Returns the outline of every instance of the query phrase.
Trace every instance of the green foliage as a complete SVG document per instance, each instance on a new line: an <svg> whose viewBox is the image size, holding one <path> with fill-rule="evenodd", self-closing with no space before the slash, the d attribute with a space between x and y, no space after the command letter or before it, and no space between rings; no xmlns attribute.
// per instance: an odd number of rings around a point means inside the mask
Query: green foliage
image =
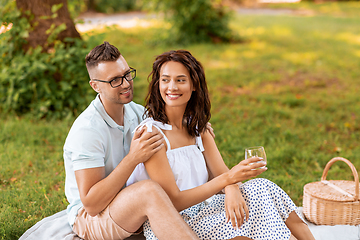
<svg viewBox="0 0 360 240"><path fill-rule="evenodd" d="M108 13L123 12L137 10L139 9L138 2L140 1L132 0L94 0L95 6L95 10L99 12Z"/></svg>
<svg viewBox="0 0 360 240"><path fill-rule="evenodd" d="M182 43L213 42L229 42L235 40L236 37L229 27L230 11L223 6L221 0L200 0L196 1L188 0L156 0L154 1L147 1L147 5L152 9L160 13L164 13L166 18L172 25L172 31L174 32L169 33L169 37L168 41Z"/></svg>
<svg viewBox="0 0 360 240"><path fill-rule="evenodd" d="M124 12L140 10L142 6L141 5L141 1L139 0L92 0L93 6L90 6L90 0L82 1L84 0L68 0L68 7L73 17L77 17L80 13L92 10L93 11L105 13L110 14L120 12ZM93 8L95 9L90 9Z"/></svg>
<svg viewBox="0 0 360 240"><path fill-rule="evenodd" d="M48 43L55 45L47 52L43 52L41 46L27 51L22 50L31 29L27 18L22 18L20 13L15 6L15 2L10 2L2 12L3 16L3 22L5 26L12 26L10 30L0 35L0 40L2 43L0 50L0 112L13 112L17 114L22 114L30 112L37 118L48 117L63 118L71 115L75 115L86 107L89 101L94 95L93 91L88 87L88 76L84 62L84 57L90 50L89 46L93 40L89 39L88 43L80 39L67 39L63 42L55 40L57 35L66 28L65 23L57 27L53 24L47 32L49 34ZM56 5L53 10L56 15Z"/></svg>
<svg viewBox="0 0 360 240"><path fill-rule="evenodd" d="M68 9L73 20L74 19L77 17L83 12L87 11L87 7L85 3L85 1L81 0L69 0L67 1L68 5Z"/></svg>

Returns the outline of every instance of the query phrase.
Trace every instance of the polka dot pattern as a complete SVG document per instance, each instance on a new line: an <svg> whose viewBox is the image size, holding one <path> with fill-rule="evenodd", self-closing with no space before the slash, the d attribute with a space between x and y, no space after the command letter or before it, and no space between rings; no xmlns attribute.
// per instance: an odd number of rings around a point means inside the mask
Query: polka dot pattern
<svg viewBox="0 0 360 240"><path fill-rule="evenodd" d="M274 183L266 179L258 178L246 182L239 187L249 209L249 219L238 229L234 229L230 222L226 223L225 204L225 194L214 195L210 203L203 202L183 210L180 214L186 222L197 235L201 239L231 239L241 235L256 240L273 239L271 240L290 239L290 231L285 224L285 222L291 212L295 211L302 220L302 217L297 210L296 206L287 194L279 187ZM155 240L157 239L151 229L149 221L144 224L144 234L147 240Z"/></svg>

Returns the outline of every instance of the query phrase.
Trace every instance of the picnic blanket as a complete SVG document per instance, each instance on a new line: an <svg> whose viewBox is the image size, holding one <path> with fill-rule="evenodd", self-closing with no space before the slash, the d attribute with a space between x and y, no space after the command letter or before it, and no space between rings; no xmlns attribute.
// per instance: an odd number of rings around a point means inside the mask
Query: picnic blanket
<svg viewBox="0 0 360 240"><path fill-rule="evenodd" d="M69 225L67 219L66 210L63 210L38 222L32 227L25 232L18 240L40 240L44 239L51 240L81 240L72 230ZM316 240L360 240L360 225L356 226L345 225L327 226L321 225L317 225L307 222L311 231L313 234ZM128 239L144 239L144 236L133 236ZM302 214L302 208L299 208L299 209Z"/></svg>

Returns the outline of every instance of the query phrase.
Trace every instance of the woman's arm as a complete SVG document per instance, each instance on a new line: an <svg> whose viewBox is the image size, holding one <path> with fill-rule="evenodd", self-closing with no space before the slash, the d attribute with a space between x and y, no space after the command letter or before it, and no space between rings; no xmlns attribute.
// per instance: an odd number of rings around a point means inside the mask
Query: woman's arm
<svg viewBox="0 0 360 240"><path fill-rule="evenodd" d="M144 163L146 169L151 179L159 183L169 196L177 210L180 211L203 201L222 190L225 186L233 184L250 178L256 176L265 170L260 169L252 170L263 166L264 164L256 163L260 159L255 158L243 161L229 171L224 163L223 165L214 162L211 166L211 171L215 171L216 177L210 181L202 185L192 189L180 191L177 185L166 155L166 150L163 148L152 156L149 160ZM221 174L214 168L219 167L223 173ZM252 166L247 164L254 162ZM220 153L220 160L222 161ZM210 134L208 135L212 138ZM210 154L209 150L208 154Z"/></svg>
<svg viewBox="0 0 360 240"><path fill-rule="evenodd" d="M240 192L239 188L237 184L233 184L225 187L225 203L226 217L227 221L231 220L233 227L239 227L242 225L245 215L247 219L249 215L248 208L245 201ZM202 135L203 146L205 150L203 153L206 160L207 165L212 175L216 177L229 171L228 168L224 162L212 136L207 130Z"/></svg>
<svg viewBox="0 0 360 240"><path fill-rule="evenodd" d="M216 177L230 170L228 168L226 165L223 160L221 155L217 147L214 139L209 132L207 130L201 135L203 144L205 151L203 152L204 158L205 156L206 163L211 173L214 177Z"/></svg>
<svg viewBox="0 0 360 240"><path fill-rule="evenodd" d="M267 168L257 169L257 168L265 166L266 164L262 162L258 162L263 159L256 158L252 158L245 160L241 161L238 165L234 166L230 171L224 162L220 153L217 147L214 139L209 131L205 131L202 135L202 140L205 151L203 152L206 162L208 168L213 176L216 177L228 172L233 172L232 174L238 171L240 166L245 166L252 162L256 163L249 168L256 174L249 174L249 177L240 181L246 180L250 178L258 175L267 170Z"/></svg>
<svg viewBox="0 0 360 240"><path fill-rule="evenodd" d="M205 200L221 190L223 188L230 183L225 175L216 177L211 181L204 184L198 187L188 190L180 191L177 185L166 155L166 151L164 148L155 154L147 161L144 164L150 178L160 184L161 186L166 192L172 201L176 209L179 211L183 210L187 208Z"/></svg>

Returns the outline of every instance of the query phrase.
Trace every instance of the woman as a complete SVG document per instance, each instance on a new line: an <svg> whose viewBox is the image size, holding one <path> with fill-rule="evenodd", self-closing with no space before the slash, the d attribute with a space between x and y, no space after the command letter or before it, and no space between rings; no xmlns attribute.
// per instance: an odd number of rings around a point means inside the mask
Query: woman
<svg viewBox="0 0 360 240"><path fill-rule="evenodd" d="M128 184L150 178L160 184L167 193L178 211L200 239L290 239L290 230L299 239L314 239L306 224L302 221L296 212L297 208L288 195L272 182L264 179L254 179L238 186L236 183L255 177L266 170L265 163L258 158L253 158L242 161L230 170L226 166L216 146L214 139L206 129L206 124L210 118L210 102L203 67L188 51L180 50L163 53L158 56L153 64L153 69L150 75L151 80L147 97L146 112L148 118L140 126L146 126L149 132L156 126L164 135L167 146L143 164L138 165L128 180ZM144 225L144 234L147 239L156 239L147 221ZM208 169L214 178L209 181ZM226 193L216 195L221 189Z"/></svg>

